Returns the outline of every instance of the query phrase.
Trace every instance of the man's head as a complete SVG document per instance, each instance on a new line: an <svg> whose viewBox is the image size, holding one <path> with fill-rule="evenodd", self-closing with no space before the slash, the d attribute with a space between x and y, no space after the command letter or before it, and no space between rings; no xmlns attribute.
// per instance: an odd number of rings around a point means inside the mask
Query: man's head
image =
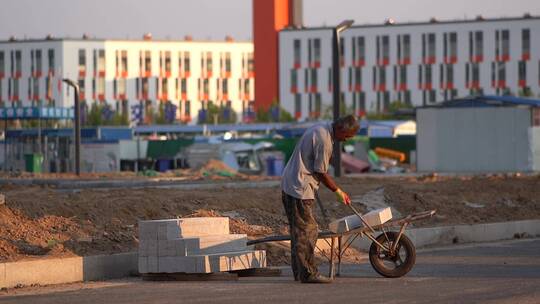
<svg viewBox="0 0 540 304"><path fill-rule="evenodd" d="M339 118L338 120L333 123L334 135L334 139L340 141L344 141L352 137L357 133L359 128L359 124L355 116L351 115L347 115L347 116Z"/></svg>

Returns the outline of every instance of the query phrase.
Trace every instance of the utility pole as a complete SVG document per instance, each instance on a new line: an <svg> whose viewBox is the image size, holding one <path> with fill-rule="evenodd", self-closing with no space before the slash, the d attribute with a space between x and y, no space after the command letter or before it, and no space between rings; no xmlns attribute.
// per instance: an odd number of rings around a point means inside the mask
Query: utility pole
<svg viewBox="0 0 540 304"><path fill-rule="evenodd" d="M75 140L75 172L77 176L80 176L80 152L81 140L80 136L81 132L80 127L80 116L79 93L79 89L77 84L73 81L67 78L62 81L74 88L74 110L75 128L74 132Z"/></svg>
<svg viewBox="0 0 540 304"><path fill-rule="evenodd" d="M332 64L333 86L333 119L335 123L339 119L340 115L341 97L340 71L341 52L340 33L346 30L353 24L354 20L347 20L343 21L333 29L332 42ZM333 157L334 177L341 177L341 143L335 139L333 150Z"/></svg>

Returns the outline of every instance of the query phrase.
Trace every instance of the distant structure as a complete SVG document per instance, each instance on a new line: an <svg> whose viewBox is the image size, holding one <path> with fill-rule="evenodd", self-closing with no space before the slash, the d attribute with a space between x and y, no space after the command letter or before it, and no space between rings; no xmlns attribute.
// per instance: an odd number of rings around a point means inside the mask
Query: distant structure
<svg viewBox="0 0 540 304"><path fill-rule="evenodd" d="M302 0L252 0L253 12L253 26L255 61L255 68L257 75L255 85L255 99L252 105L254 109L260 109L267 110L273 102L278 101L279 97L279 76L278 67L279 63L278 56L279 44L278 35L279 31L287 27L301 28L303 26L302 7Z"/></svg>
<svg viewBox="0 0 540 304"><path fill-rule="evenodd" d="M392 19L380 25L356 25L342 33L341 46L342 98L347 111L361 116L368 112L387 112L391 102L397 100L413 106L430 105L442 101L470 95L505 95L540 96L540 40L534 37L540 37L540 18L527 14L520 18L506 18L490 19L478 17L473 20L442 21L432 18L429 22L403 23ZM289 27L279 31L279 99L282 106L300 121L320 119L331 112L332 91L331 70L331 42L332 32L330 27L308 28ZM261 75L256 65L257 83L269 75ZM256 57L258 45L255 39Z"/></svg>
<svg viewBox="0 0 540 304"><path fill-rule="evenodd" d="M208 106L212 103L223 108L223 115L231 115L237 122L253 120L254 114L249 108L249 104L254 98L254 83L253 44L249 42L236 42L230 37L221 42L197 42L187 35L185 41L156 41L149 32L140 40L109 40L91 39L86 35L81 39L63 39L50 36L41 40L17 40L14 36L8 41L0 41L0 108L42 106L49 107L73 107L73 97L61 81L64 77L76 80L80 88L80 99L87 113L93 104L109 105L109 110L133 118L134 108L138 107L140 121L144 123L161 108L166 110L167 119L172 123L186 123L193 124L208 117Z"/></svg>

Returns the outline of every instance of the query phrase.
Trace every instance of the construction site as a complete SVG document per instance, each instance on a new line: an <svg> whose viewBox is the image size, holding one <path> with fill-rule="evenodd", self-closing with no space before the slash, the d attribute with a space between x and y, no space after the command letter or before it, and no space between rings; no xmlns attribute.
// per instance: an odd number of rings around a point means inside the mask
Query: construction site
<svg viewBox="0 0 540 304"><path fill-rule="evenodd" d="M81 38L18 39L15 35L0 43L0 226L0 302L13 303L167 303L181 301L188 303L332 303L346 301L381 303L538 303L540 286L540 97L539 43L540 17L527 13L519 17L484 18L401 22L388 18L381 24L360 23L348 18L332 26L305 26L303 0L252 0L251 41L236 41L228 34L223 41L194 41L192 37L160 39L146 32L141 39L94 38L86 34Z"/></svg>

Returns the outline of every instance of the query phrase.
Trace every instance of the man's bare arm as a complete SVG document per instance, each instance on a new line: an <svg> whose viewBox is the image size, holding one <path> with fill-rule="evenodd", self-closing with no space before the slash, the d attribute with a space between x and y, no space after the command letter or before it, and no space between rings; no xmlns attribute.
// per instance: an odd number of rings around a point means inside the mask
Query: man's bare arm
<svg viewBox="0 0 540 304"><path fill-rule="evenodd" d="M338 188L338 187L335 182L330 175L326 173L314 172L313 174L317 180L323 183L327 188L333 192L335 192Z"/></svg>

